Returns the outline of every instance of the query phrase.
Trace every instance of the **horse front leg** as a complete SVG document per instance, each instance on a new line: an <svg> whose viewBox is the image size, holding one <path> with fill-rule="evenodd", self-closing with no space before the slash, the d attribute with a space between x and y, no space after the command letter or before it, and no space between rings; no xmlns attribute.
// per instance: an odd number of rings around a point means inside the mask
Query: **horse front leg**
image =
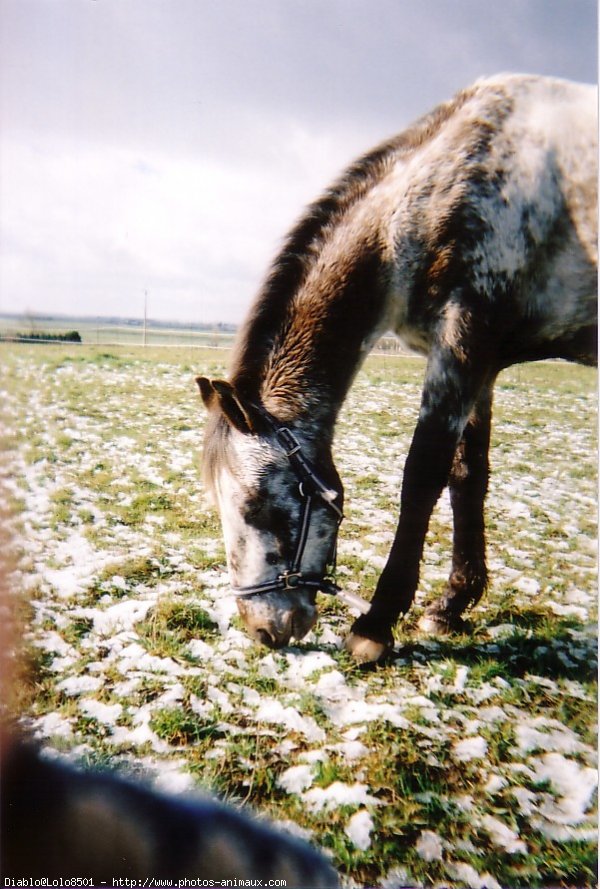
<svg viewBox="0 0 600 889"><path fill-rule="evenodd" d="M452 567L447 586L441 598L429 605L419 623L420 628L429 633L442 634L459 630L464 626L461 616L466 609L476 604L483 594L487 585L487 571L485 549L484 503L487 492L489 476L489 451L492 409L492 398L491 387L481 393L470 416L461 439L456 449L448 481L454 524Z"/></svg>
<svg viewBox="0 0 600 889"><path fill-rule="evenodd" d="M405 464L401 498L400 518L388 560L379 580L368 613L355 620L345 645L359 662L378 661L393 645L393 628L399 616L410 609L418 583L420 562L431 513L448 480L456 450L469 416L482 389L486 375L483 363L477 367L466 347L458 349L441 344L431 352L428 363L419 418Z"/></svg>
<svg viewBox="0 0 600 889"><path fill-rule="evenodd" d="M388 560L378 582L369 612L356 619L345 645L358 661L377 661L393 646L392 629L400 614L407 612L412 603L419 579L419 565L431 513L446 483L456 445L456 436L441 427L440 422L433 419L418 422L406 460L402 489L400 518Z"/></svg>

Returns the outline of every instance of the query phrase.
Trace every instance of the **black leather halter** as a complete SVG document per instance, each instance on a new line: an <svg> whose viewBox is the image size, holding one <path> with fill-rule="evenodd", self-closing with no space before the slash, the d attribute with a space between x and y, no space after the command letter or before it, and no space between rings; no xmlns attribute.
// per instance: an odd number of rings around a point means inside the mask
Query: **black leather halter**
<svg viewBox="0 0 600 889"><path fill-rule="evenodd" d="M319 498L335 514L337 521L334 543L328 563L331 567L331 574L335 569L337 532L344 517L342 509L335 501L341 499L338 491L332 498L332 489L320 479L311 461L307 459L298 440L288 427L281 426L262 408L257 405L253 405L270 426L282 451L287 458L299 482L299 490L302 501L302 510L300 522L300 531L293 560L287 569L272 580L246 587L232 588L233 594L240 599L275 591L292 591L298 588L307 588L335 595L340 591L327 570L327 565L322 575L304 574L300 568L308 537L314 499Z"/></svg>

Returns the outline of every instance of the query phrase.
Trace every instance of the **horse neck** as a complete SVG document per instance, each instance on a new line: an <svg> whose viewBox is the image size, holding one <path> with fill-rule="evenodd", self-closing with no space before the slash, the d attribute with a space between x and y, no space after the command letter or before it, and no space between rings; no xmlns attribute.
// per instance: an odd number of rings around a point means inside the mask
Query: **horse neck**
<svg viewBox="0 0 600 889"><path fill-rule="evenodd" d="M265 303L270 301L266 295L259 297L253 315L244 332L233 379L234 383L258 397L275 417L305 431L308 437L319 437L321 441L330 441L337 415L355 375L374 342L386 329L387 264L383 260L378 238L373 237L345 238L340 233L314 259L303 280L289 295L270 306L276 322L269 328Z"/></svg>

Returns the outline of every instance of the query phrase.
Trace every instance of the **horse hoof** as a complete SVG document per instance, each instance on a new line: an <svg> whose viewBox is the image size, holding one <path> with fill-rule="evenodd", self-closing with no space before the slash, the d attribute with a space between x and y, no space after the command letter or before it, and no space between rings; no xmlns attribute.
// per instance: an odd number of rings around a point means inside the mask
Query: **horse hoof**
<svg viewBox="0 0 600 889"><path fill-rule="evenodd" d="M346 649L354 658L359 663L374 663L379 661L391 650L391 646L384 643L377 642L352 632L346 637L345 646Z"/></svg>
<svg viewBox="0 0 600 889"><path fill-rule="evenodd" d="M435 636L444 636L464 630L465 624L461 618L456 616L446 616L439 613L426 613L419 619L418 626L420 631L428 635Z"/></svg>

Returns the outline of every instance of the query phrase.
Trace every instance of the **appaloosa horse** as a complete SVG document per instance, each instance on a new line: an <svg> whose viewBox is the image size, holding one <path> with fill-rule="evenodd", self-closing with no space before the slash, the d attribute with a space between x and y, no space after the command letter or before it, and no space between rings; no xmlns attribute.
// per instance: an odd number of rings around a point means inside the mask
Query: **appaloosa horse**
<svg viewBox="0 0 600 889"><path fill-rule="evenodd" d="M462 611L479 600L487 583L484 526L493 385L499 371L517 362L558 358L593 364L597 356L597 156L596 91L593 87L535 76L505 75L479 81L355 163L300 219L274 262L237 342L230 381L196 380L210 414L205 443L205 475L220 507L231 581L250 634L276 648L304 635L315 622L315 590L332 590L326 577L342 515L343 490L330 453L336 417L360 364L380 335L391 329L413 349L428 355L419 417L405 465L399 522L391 551L368 611L355 621L347 644L358 660L377 660L393 642L392 629L399 615L409 609L417 587L421 555L432 510L445 485L449 486L454 522L452 569L443 598L427 607L422 626L442 633L460 626Z"/></svg>

